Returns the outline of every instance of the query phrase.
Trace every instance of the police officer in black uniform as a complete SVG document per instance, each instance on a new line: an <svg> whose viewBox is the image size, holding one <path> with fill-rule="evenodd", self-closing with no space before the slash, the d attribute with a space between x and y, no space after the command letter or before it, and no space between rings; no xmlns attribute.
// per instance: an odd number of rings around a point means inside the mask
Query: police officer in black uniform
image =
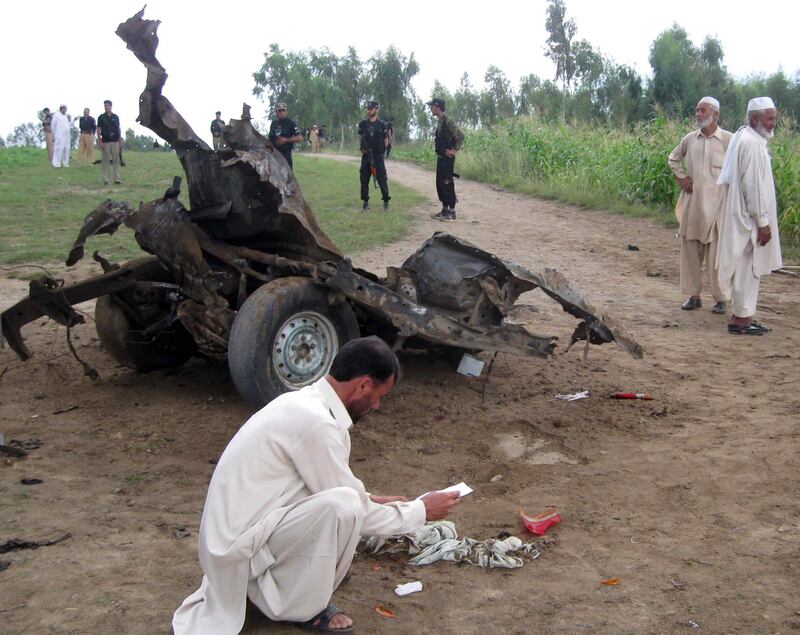
<svg viewBox="0 0 800 635"><path fill-rule="evenodd" d="M291 168L293 167L292 156L292 151L294 144L302 141L303 137L296 122L287 116L287 108L285 103L279 103L276 107L276 118L271 123L268 136L273 145L284 157Z"/></svg>
<svg viewBox="0 0 800 635"><path fill-rule="evenodd" d="M452 121L445 115L445 101L440 98L435 98L427 103L433 115L438 119L438 123L435 134L435 151L437 156L436 175L436 186L439 199L442 203L442 210L431 217L441 221L456 221L455 207L457 202L454 183L454 177L458 176L454 171L456 153L461 149L464 139L464 135Z"/></svg>
<svg viewBox="0 0 800 635"><path fill-rule="evenodd" d="M361 195L364 211L369 210L369 178L373 175L379 186L382 194L384 210L388 210L390 197L388 187L384 156L386 149L386 141L389 133L387 123L378 117L379 105L377 101L370 101L367 105L367 111L368 117L359 123L358 128L362 158L360 171Z"/></svg>

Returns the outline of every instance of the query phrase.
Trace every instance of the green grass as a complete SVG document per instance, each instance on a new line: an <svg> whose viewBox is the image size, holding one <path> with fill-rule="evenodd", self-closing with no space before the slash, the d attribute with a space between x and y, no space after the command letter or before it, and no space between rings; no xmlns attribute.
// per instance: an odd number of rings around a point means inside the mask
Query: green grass
<svg viewBox="0 0 800 635"><path fill-rule="evenodd" d="M63 262L87 214L105 199L124 200L134 205L160 196L171 184L174 175L185 176L174 152L124 152L126 167L121 169L123 185L103 186L100 165L78 166L73 159L69 168L54 169L48 162L44 150L25 148L0 148L0 262L6 264ZM425 199L412 190L390 183L392 211L385 214L380 207L380 196L370 195L376 210L364 215L360 210L358 164L296 156L295 171L305 197L323 229L346 254L401 238L406 234L410 220L408 210ZM114 261L122 261L142 255L131 231L122 226L114 236L92 236L87 245L87 258L95 250ZM185 187L180 200L187 206L187 192Z"/></svg>
<svg viewBox="0 0 800 635"><path fill-rule="evenodd" d="M387 213L383 211L380 191L370 183L370 202L372 209L366 213L361 212L359 164L309 157L301 155L294 157L294 168L304 196L313 210L323 229L346 254L363 250L373 246L397 240L406 235L410 222L409 210L426 199L415 191L392 182L389 173L389 190L391 197L391 211Z"/></svg>

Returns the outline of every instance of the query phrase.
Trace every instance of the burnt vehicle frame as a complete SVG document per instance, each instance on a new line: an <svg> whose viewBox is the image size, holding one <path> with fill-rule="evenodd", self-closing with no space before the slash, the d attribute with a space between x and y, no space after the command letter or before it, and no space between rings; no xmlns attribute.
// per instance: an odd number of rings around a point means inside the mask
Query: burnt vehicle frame
<svg viewBox="0 0 800 635"><path fill-rule="evenodd" d="M289 166L277 150L251 125L248 105L244 105L241 119L231 121L222 131L224 143L217 152L201 140L161 92L168 75L156 58L158 21L143 19L143 10L118 26L117 33L147 69L147 83L140 97L139 122L168 142L176 152L188 179L189 211L178 200L182 178L176 177L164 195L135 209L125 202L104 201L87 216L66 262L71 266L83 257L85 243L93 234L113 234L121 224L133 230L140 248L152 255L120 265L110 263L94 252L105 273L65 287L47 275L31 282L29 295L1 314L3 337L22 360L31 357L20 328L44 315L69 328L85 321L72 305L97 298L95 317L101 344L121 364L140 371L177 366L197 354L227 361L236 387L249 402L258 407L283 391L307 385L325 374L341 343L360 335L376 334L396 348L430 348L501 352L545 358L554 353L558 337L536 334L506 319L520 294L538 287L580 321L570 340L598 344L613 342L637 358L643 351L613 320L593 307L554 269L537 274L446 233L436 233L399 267L388 267L385 278L354 267L320 228Z"/></svg>

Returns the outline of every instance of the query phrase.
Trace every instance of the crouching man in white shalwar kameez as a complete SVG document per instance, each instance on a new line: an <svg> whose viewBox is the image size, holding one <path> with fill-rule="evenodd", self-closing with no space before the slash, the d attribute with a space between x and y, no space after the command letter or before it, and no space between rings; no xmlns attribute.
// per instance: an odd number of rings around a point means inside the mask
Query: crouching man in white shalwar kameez
<svg viewBox="0 0 800 635"><path fill-rule="evenodd" d="M458 500L457 494L434 493L408 503L403 496L378 496L368 494L363 483L349 469L350 438L348 430L352 423L380 406L381 399L393 388L399 374L398 360L386 344L373 336L349 342L339 351L328 376L296 392L281 395L251 417L234 436L220 458L210 482L200 528L198 550L203 576L201 585L175 612L172 625L176 635L221 635L238 633L244 624L247 598L270 619L305 622L310 626L332 632L350 630L353 621L328 602L347 572L361 534L388 536L410 532L430 520L445 518Z"/></svg>
<svg viewBox="0 0 800 635"><path fill-rule="evenodd" d="M754 320L761 277L782 267L775 189L767 140L772 138L777 118L775 106L769 96L750 100L748 107L748 125L739 129L730 143L719 181L720 185L727 185L721 233L718 244L717 265L720 287L732 297L732 318L727 327L730 333L754 335L762 335L770 329Z"/></svg>

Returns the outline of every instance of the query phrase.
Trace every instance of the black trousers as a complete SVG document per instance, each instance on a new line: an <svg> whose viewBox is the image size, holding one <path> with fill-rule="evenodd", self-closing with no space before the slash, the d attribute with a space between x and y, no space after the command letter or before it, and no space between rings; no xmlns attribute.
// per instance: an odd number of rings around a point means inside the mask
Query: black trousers
<svg viewBox="0 0 800 635"><path fill-rule="evenodd" d="M373 153L373 163L376 170L376 179L380 188L383 200L388 202L391 198L389 195L386 170L383 156ZM362 154L360 171L361 193L361 200L365 201L369 201L369 187L371 175L370 159L368 154Z"/></svg>
<svg viewBox="0 0 800 635"><path fill-rule="evenodd" d="M278 146L277 148L278 150L283 156L286 160L289 166L289 167L293 169L292 150L285 151L281 149L284 146Z"/></svg>
<svg viewBox="0 0 800 635"><path fill-rule="evenodd" d="M454 169L455 157L446 157L438 156L436 168L436 186L438 197L442 204L447 207L454 208L457 201L454 184Z"/></svg>

